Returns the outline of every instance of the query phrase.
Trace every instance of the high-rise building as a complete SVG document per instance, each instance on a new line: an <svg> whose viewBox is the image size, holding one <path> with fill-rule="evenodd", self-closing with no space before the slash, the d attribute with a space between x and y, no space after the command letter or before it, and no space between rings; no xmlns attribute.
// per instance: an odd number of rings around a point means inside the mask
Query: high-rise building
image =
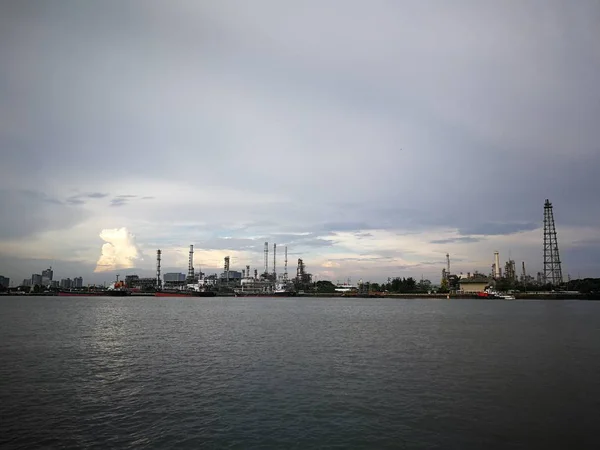
<svg viewBox="0 0 600 450"><path fill-rule="evenodd" d="M51 267L42 271L42 279L41 284L44 286L48 286L50 285L52 280L53 280L53 271Z"/></svg>
<svg viewBox="0 0 600 450"><path fill-rule="evenodd" d="M82 288L83 286L83 278L81 277L76 277L73 279L72 286L74 288Z"/></svg>
<svg viewBox="0 0 600 450"><path fill-rule="evenodd" d="M38 285L42 285L43 279L42 280L42 275L38 274L32 274L31 279L31 283L33 286Z"/></svg>
<svg viewBox="0 0 600 450"><path fill-rule="evenodd" d="M7 289L9 286L10 279L6 277L2 276L0 276L0 286Z"/></svg>
<svg viewBox="0 0 600 450"><path fill-rule="evenodd" d="M42 277L44 277L51 281L53 280L53 272L52 267L49 268L42 271Z"/></svg>
<svg viewBox="0 0 600 450"><path fill-rule="evenodd" d="M65 279L61 279L60 284L60 288L66 289L70 289L72 286L72 280L69 278Z"/></svg>

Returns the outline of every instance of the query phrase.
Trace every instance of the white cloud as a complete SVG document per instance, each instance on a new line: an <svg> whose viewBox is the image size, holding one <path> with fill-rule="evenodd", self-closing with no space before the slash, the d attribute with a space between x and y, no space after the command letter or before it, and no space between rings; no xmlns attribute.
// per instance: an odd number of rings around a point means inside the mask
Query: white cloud
<svg viewBox="0 0 600 450"><path fill-rule="evenodd" d="M122 269L134 268L137 261L141 256L135 241L135 236L128 231L127 228L119 228L117 229L105 229L101 231L100 236L105 242L102 247L102 253L96 265L95 272L104 272Z"/></svg>

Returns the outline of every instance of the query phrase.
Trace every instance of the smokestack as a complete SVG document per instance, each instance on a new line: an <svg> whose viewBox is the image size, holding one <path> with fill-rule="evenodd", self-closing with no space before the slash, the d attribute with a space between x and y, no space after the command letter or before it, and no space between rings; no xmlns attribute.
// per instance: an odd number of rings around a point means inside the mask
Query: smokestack
<svg viewBox="0 0 600 450"><path fill-rule="evenodd" d="M288 265L287 250L287 246L285 246L285 256L284 275L284 281L286 281L287 283L288 277Z"/></svg>
<svg viewBox="0 0 600 450"><path fill-rule="evenodd" d="M495 275L494 273L495 278L501 278L501 272L499 256L499 252L497 251L494 252L495 264Z"/></svg>
<svg viewBox="0 0 600 450"><path fill-rule="evenodd" d="M190 245L189 255L188 274L188 282L193 282L194 276L193 257L193 245Z"/></svg>
<svg viewBox="0 0 600 450"><path fill-rule="evenodd" d="M276 279L276 243L274 243L273 248L273 275Z"/></svg>
<svg viewBox="0 0 600 450"><path fill-rule="evenodd" d="M525 262L523 260L522 265L522 281L525 282L527 277L526 276Z"/></svg>
<svg viewBox="0 0 600 450"><path fill-rule="evenodd" d="M248 265L246 265L246 276L249 278L251 278L250 266Z"/></svg>
<svg viewBox="0 0 600 450"><path fill-rule="evenodd" d="M224 270L227 283L228 282L229 282L230 261L230 257L228 256L227 255L224 259Z"/></svg>
<svg viewBox="0 0 600 450"><path fill-rule="evenodd" d="M157 257L156 276L156 285L157 289L161 289L161 251L159 248L157 251Z"/></svg>
<svg viewBox="0 0 600 450"><path fill-rule="evenodd" d="M446 254L447 264L447 269L446 269L448 274L450 274L450 258L448 253Z"/></svg>
<svg viewBox="0 0 600 450"><path fill-rule="evenodd" d="M265 242L264 245L264 273L267 274L268 272L268 242Z"/></svg>

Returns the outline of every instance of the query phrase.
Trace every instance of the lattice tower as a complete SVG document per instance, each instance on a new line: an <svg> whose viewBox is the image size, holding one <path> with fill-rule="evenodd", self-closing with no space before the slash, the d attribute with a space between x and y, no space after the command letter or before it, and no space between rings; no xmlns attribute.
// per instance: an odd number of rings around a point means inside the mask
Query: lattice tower
<svg viewBox="0 0 600 450"><path fill-rule="evenodd" d="M547 198L544 205L544 272L543 274L545 283L549 283L555 286L559 285L563 282L561 264L557 240L557 235L555 227L555 223L553 213L553 207Z"/></svg>

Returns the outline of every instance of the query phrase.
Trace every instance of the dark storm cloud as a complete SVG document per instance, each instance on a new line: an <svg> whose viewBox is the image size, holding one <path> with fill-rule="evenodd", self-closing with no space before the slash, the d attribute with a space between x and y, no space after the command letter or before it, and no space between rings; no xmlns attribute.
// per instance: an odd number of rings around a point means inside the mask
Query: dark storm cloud
<svg viewBox="0 0 600 450"><path fill-rule="evenodd" d="M30 190L23 190L13 191L5 189L0 189L0 210L2 214L0 230L0 240L16 239L26 237L41 231L57 230L69 228L83 221L90 216L88 212L76 206L65 203L44 193Z"/></svg>

